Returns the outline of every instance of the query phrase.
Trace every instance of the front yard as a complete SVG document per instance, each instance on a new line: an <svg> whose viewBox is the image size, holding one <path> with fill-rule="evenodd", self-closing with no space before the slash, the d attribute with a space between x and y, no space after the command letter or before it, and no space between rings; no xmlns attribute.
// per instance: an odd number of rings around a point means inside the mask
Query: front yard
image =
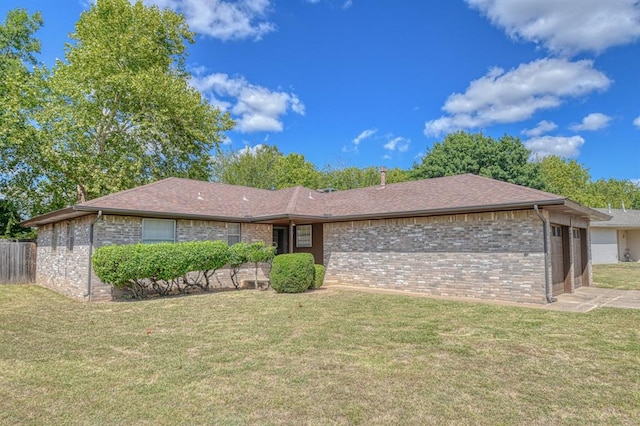
<svg viewBox="0 0 640 426"><path fill-rule="evenodd" d="M640 290L640 263L636 262L624 262L626 263L607 264L593 265L593 276L594 286L604 288L608 288L624 290Z"/></svg>
<svg viewBox="0 0 640 426"><path fill-rule="evenodd" d="M238 291L137 302L81 304L39 287L0 285L0 424L444 424L640 424L640 310L600 309L582 314L330 289L295 295L253 291Z"/></svg>

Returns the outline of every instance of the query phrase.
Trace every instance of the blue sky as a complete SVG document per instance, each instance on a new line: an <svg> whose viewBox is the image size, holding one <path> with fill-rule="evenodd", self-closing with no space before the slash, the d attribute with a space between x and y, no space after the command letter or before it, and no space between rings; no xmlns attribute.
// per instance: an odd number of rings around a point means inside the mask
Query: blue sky
<svg viewBox="0 0 640 426"><path fill-rule="evenodd" d="M506 133L518 137L538 155L555 154L575 159L588 166L594 178L640 179L640 5L634 0L405 0L401 1L367 0L145 0L145 4L154 4L184 13L192 29L198 33L196 43L189 47L189 67L193 75L192 84L212 102L229 111L238 123L236 129L228 133L227 150L267 143L277 145L283 153L298 152L317 165L411 167L430 146L451 131L464 130L499 137ZM49 65L64 55L63 45L88 0L6 0L0 3L0 14L17 7L42 11L45 25L38 35L43 43L42 61Z"/></svg>

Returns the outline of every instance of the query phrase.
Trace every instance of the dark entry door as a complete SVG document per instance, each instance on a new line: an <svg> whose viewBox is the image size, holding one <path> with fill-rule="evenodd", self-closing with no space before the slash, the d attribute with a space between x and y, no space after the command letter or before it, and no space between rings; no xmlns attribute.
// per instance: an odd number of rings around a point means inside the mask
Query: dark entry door
<svg viewBox="0 0 640 426"><path fill-rule="evenodd" d="M273 226L273 243L277 250L277 254L283 254L288 253L288 227L277 227Z"/></svg>

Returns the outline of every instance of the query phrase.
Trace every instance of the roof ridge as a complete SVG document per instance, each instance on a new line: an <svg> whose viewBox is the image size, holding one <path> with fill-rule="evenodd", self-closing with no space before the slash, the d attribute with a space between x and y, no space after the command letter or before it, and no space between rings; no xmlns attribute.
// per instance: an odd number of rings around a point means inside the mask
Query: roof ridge
<svg viewBox="0 0 640 426"><path fill-rule="evenodd" d="M569 197L564 197L558 194L554 194L549 192L527 186L505 181L498 179L480 175L478 175L471 173L466 173L461 175L453 175L450 177L459 176L469 176L474 178L478 178L494 182L498 182L509 185L513 187L516 187L526 191L534 191L543 194L552 196L556 199L561 200L559 199L569 200Z"/></svg>
<svg viewBox="0 0 640 426"><path fill-rule="evenodd" d="M119 196L129 193L136 192L145 188L151 187L170 180L184 179L186 178L170 177L155 181L149 183L124 190L111 193L94 199L88 200L82 203L79 203L74 206L84 206L91 207L90 203L100 200L106 200L110 199L115 196ZM186 180L192 180L191 178Z"/></svg>
<svg viewBox="0 0 640 426"><path fill-rule="evenodd" d="M304 188L304 187L299 185L294 187L294 191L290 197L286 210L285 214L291 214L294 212L297 201L300 191L300 190Z"/></svg>

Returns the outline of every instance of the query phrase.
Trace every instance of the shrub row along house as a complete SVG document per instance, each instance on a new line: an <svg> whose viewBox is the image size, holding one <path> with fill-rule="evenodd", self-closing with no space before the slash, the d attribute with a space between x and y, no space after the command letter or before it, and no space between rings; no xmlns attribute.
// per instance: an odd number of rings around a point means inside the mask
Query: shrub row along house
<svg viewBox="0 0 640 426"><path fill-rule="evenodd" d="M22 226L38 226L38 250L37 283L79 299L99 299L111 297L111 288L99 281L91 271L90 257L94 248L110 244L151 243L162 241L223 240L229 243L262 241L277 245L278 252L304 252L313 254L316 263L326 266L326 281L350 285L403 290L438 295L539 303L552 302L553 296L591 283L591 267L587 230L591 220L608 220L609 216L553 194L469 174L385 185L383 171L381 185L344 191L326 192L297 187L274 191L176 178L171 178L96 199L27 220ZM247 278L254 276L247 270Z"/></svg>

